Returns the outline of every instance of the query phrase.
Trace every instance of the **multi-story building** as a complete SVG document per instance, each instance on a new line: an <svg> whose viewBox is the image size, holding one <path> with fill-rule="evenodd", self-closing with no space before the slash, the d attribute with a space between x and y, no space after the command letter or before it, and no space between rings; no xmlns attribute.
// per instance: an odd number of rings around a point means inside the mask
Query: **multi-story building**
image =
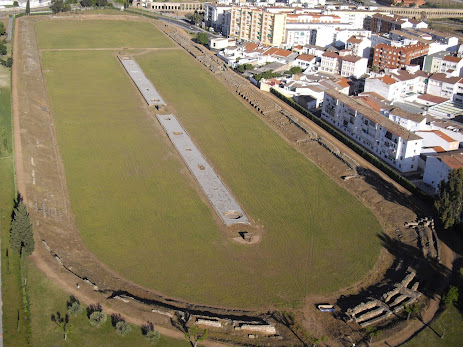
<svg viewBox="0 0 463 347"><path fill-rule="evenodd" d="M231 10L231 15L229 36L251 41L259 42L270 45L277 46L281 45L285 41L286 31L286 13L273 13L264 9L256 8L238 7L234 6Z"/></svg>
<svg viewBox="0 0 463 347"><path fill-rule="evenodd" d="M401 30L405 28L427 28L428 25L425 22L413 20L406 17L396 15L388 14L381 14L377 13L372 16L371 25L371 31L374 33L388 33L394 30Z"/></svg>
<svg viewBox="0 0 463 347"><path fill-rule="evenodd" d="M455 95L461 91L463 86L462 79L459 77L448 77L443 73L434 73L429 77L427 87L427 93L433 95L440 97L447 98L453 100Z"/></svg>
<svg viewBox="0 0 463 347"><path fill-rule="evenodd" d="M423 71L419 70L412 74L407 71L402 70L398 70L382 76L369 78L365 80L364 92L375 92L384 98L390 101L401 101L408 95L413 94L422 94L426 93L427 79L429 75Z"/></svg>
<svg viewBox="0 0 463 347"><path fill-rule="evenodd" d="M371 41L367 37L357 36L359 37L353 36L347 40L346 46L346 50L347 49L351 51L353 56L361 57L369 59L368 58L370 57L370 53Z"/></svg>
<svg viewBox="0 0 463 347"><path fill-rule="evenodd" d="M339 54L332 52L327 51L323 54L321 58L321 62L320 71L326 72L334 74L338 74L344 77L348 77L352 76L358 78L365 74L367 70L368 59L354 56L350 55Z"/></svg>
<svg viewBox="0 0 463 347"><path fill-rule="evenodd" d="M355 99L349 97L334 90L327 90L325 93L322 112L322 117L362 146L401 172L411 172L417 170L418 166L418 160L422 142L422 138L390 120L376 111Z"/></svg>
<svg viewBox="0 0 463 347"><path fill-rule="evenodd" d="M204 5L204 21L206 26L213 28L217 32L223 32L226 22L226 13L231 10L232 6L225 5L213 3L207 3L207 1Z"/></svg>
<svg viewBox="0 0 463 347"><path fill-rule="evenodd" d="M383 44L379 44L375 46L373 61L372 65L382 69L388 68L390 69L403 68L407 65L413 64L414 65L423 65L424 59L428 52L429 46L425 44L420 43L413 45L399 46L395 46Z"/></svg>
<svg viewBox="0 0 463 347"><path fill-rule="evenodd" d="M449 172L454 169L458 169L463 168L463 150L457 150L457 151L437 153L436 154L427 156L426 161L426 165L423 178L423 181L428 184L434 188L436 193L438 192L439 185L443 180L447 181Z"/></svg>

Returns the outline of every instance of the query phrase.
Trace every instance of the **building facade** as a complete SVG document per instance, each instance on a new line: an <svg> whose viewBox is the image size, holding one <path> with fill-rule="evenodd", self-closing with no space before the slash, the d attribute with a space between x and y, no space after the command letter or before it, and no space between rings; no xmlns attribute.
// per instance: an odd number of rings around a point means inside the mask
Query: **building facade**
<svg viewBox="0 0 463 347"><path fill-rule="evenodd" d="M390 120L384 116L354 99L349 97L334 90L327 90L325 93L322 112L322 117L362 146L401 172L412 172L418 170L418 162L422 141L421 137L418 136Z"/></svg>
<svg viewBox="0 0 463 347"><path fill-rule="evenodd" d="M274 46L279 46L285 41L286 31L286 13L274 13L270 12L266 9L239 7L234 6L231 10L231 15L229 36L251 41L258 42Z"/></svg>
<svg viewBox="0 0 463 347"><path fill-rule="evenodd" d="M383 44L379 44L375 46L373 61L372 65L382 69L388 68L391 69L403 68L407 65L413 64L418 65L423 65L424 57L428 54L429 46L425 44L420 43L413 45L399 46L395 46Z"/></svg>

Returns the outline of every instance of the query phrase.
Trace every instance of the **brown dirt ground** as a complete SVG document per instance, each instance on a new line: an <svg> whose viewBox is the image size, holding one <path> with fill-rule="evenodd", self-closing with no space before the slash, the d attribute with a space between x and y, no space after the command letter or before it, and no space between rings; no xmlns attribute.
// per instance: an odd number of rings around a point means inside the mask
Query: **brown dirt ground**
<svg viewBox="0 0 463 347"><path fill-rule="evenodd" d="M130 317L131 322L139 324L149 321L169 327L168 318L150 312L149 307L135 302L127 303L109 298L103 293L94 291L92 287L62 267L51 255L57 254L69 270L85 276L97 284L100 290L115 288L129 292L141 297L158 299L159 293L126 280L100 262L85 247L80 237L72 211L59 149L57 145L54 126L40 62L34 27L36 21L49 18L23 17L17 20L15 35L13 79L13 99L17 186L28 206L34 226L37 247L32 257L34 262L50 279L59 283L68 291L87 304L99 302L109 310L121 312ZM318 133L356 160L360 165L374 173L369 179L361 178L344 181L340 177L353 172L344 164L315 142L302 142L295 145L296 140L301 138L301 133L297 128L289 126L284 130L261 115L264 120L309 159L315 163L337 183L349 191L373 211L381 223L386 234L393 236L395 228L403 228L403 222L414 220L418 214L425 215L430 211L407 191L323 130L309 121L275 97L270 95L281 106L299 117ZM339 323L315 310L314 302L332 302L341 293L345 295L352 294L380 279L393 260L391 255L383 249L374 269L357 283L329 297L308 297L301 311L305 318L305 326L311 332L333 336L332 329L344 329ZM388 337L388 343L398 343L407 339L420 326L415 321L393 336ZM83 20L96 18L153 21L142 17L125 16L79 15ZM453 253L442 244L442 262L450 268L453 258ZM434 316L437 303L433 301L423 315L426 321ZM161 328L161 332L169 336L182 338L183 334L177 331ZM80 283L80 290L75 286Z"/></svg>

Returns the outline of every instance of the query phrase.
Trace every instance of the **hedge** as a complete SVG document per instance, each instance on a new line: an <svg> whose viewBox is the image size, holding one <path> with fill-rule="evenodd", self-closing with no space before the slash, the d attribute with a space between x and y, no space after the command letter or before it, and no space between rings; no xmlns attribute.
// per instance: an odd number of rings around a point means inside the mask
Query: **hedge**
<svg viewBox="0 0 463 347"><path fill-rule="evenodd" d="M424 193L410 181L384 162L363 148L329 123L321 118L319 118L297 103L291 98L287 97L273 88L271 88L271 93L279 98L328 132L353 150L358 154L378 168L403 187L424 200L431 201L434 199Z"/></svg>

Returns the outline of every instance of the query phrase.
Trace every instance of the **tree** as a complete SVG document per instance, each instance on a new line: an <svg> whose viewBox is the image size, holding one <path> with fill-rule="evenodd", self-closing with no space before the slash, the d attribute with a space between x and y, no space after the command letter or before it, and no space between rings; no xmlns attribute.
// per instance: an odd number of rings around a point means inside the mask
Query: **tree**
<svg viewBox="0 0 463 347"><path fill-rule="evenodd" d="M7 53L7 48L4 43L0 42L0 55L6 55Z"/></svg>
<svg viewBox="0 0 463 347"><path fill-rule="evenodd" d="M83 0L79 3L84 7L92 7L93 5L93 1L91 0Z"/></svg>
<svg viewBox="0 0 463 347"><path fill-rule="evenodd" d="M20 254L21 256L24 251L24 255L30 255L34 251L35 243L33 236L32 224L31 224L29 215L25 206L20 196L18 196L17 203L17 207L15 208L13 213L14 215L11 225L10 234L10 245L12 250Z"/></svg>
<svg viewBox="0 0 463 347"><path fill-rule="evenodd" d="M252 64L244 63L246 64L242 64L238 66L237 70L241 73L245 72L247 70L253 69L254 66Z"/></svg>
<svg viewBox="0 0 463 347"><path fill-rule="evenodd" d="M12 67L13 63L13 59L12 57L8 57L6 61L5 63L4 61L4 65L9 68Z"/></svg>
<svg viewBox="0 0 463 347"><path fill-rule="evenodd" d="M27 14L25 15L30 15L30 2L31 1L27 0L25 13Z"/></svg>
<svg viewBox="0 0 463 347"><path fill-rule="evenodd" d="M58 0L54 2L51 7L50 7L53 13L56 14L64 11L64 4L62 0Z"/></svg>
<svg viewBox="0 0 463 347"><path fill-rule="evenodd" d="M145 336L146 340L150 342L150 343L154 343L158 341L160 338L160 334L156 329L155 331L154 326L151 322L147 322L147 324L143 325L141 329L142 330L142 334Z"/></svg>
<svg viewBox="0 0 463 347"><path fill-rule="evenodd" d="M419 306L417 304L409 305L405 305L404 303L404 309L406 313L407 311L407 321L409 320L412 314L416 315L419 311Z"/></svg>
<svg viewBox="0 0 463 347"><path fill-rule="evenodd" d="M197 34L196 38L196 42L197 42L203 45L207 45L209 41L209 35L208 37L207 33L201 32Z"/></svg>
<svg viewBox="0 0 463 347"><path fill-rule="evenodd" d="M107 318L106 314L101 311L95 311L91 313L89 317L90 324L93 326L99 327L105 323L107 319Z"/></svg>
<svg viewBox="0 0 463 347"><path fill-rule="evenodd" d="M459 296L459 292L458 287L454 286L451 286L448 292L443 296L442 301L445 303L443 304L449 305L453 303L458 301Z"/></svg>
<svg viewBox="0 0 463 347"><path fill-rule="evenodd" d="M185 334L185 338L188 339L193 346L196 347L200 341L202 341L207 338L207 331L206 329L202 329L196 326L191 326L190 328L189 326L187 333Z"/></svg>
<svg viewBox="0 0 463 347"><path fill-rule="evenodd" d="M448 177L447 181L443 180L439 185L439 191L434 204L434 207L445 229L450 228L459 223L461 219L463 196L463 168L450 171Z"/></svg>
<svg viewBox="0 0 463 347"><path fill-rule="evenodd" d="M69 317L67 314L63 317L59 311L55 314L57 315L52 314L51 316L51 320L59 327L59 330L63 332L64 336L64 340L67 340L67 335L71 330L71 326L69 322Z"/></svg>
<svg viewBox="0 0 463 347"><path fill-rule="evenodd" d="M13 3L14 8L15 7L18 7L19 5L18 1L15 0Z"/></svg>
<svg viewBox="0 0 463 347"><path fill-rule="evenodd" d="M4 26L3 22L0 22L0 35L5 35L6 31L5 27Z"/></svg>
<svg viewBox="0 0 463 347"><path fill-rule="evenodd" d="M126 321L121 320L116 323L116 330L118 334L118 335L123 336L127 334L127 333L131 331L131 329L130 325L125 322Z"/></svg>
<svg viewBox="0 0 463 347"><path fill-rule="evenodd" d="M68 313L72 316L76 316L80 314L82 312L82 308L78 299L73 296L72 295L67 303L67 307Z"/></svg>
<svg viewBox="0 0 463 347"><path fill-rule="evenodd" d="M291 67L290 70L287 71L287 73L292 74L297 74L302 72L302 68L298 66L293 66L295 67Z"/></svg>

